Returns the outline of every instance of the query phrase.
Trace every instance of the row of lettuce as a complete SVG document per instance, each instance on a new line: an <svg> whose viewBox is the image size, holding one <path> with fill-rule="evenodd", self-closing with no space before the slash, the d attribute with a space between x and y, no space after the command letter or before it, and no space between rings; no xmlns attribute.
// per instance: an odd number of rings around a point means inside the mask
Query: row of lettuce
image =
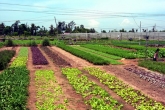
<svg viewBox="0 0 165 110"><path fill-rule="evenodd" d="M68 100L69 99L65 98L65 94L63 92L61 87L58 83L55 76L53 71L51 70L36 70L35 73L35 81L36 93L36 97L37 99L35 104L37 109L40 110L66 110L68 105Z"/></svg>
<svg viewBox="0 0 165 110"><path fill-rule="evenodd" d="M109 74L97 68L89 67L88 68L84 68L83 72L76 68L62 68L62 72L67 78L69 82L73 87L76 91L78 93L82 95L86 104L89 104L91 107L91 109L102 110L119 110L124 108L123 104L118 101L110 96L109 93L99 86L93 82L89 80L87 76L84 73L83 75L84 69L89 74L97 78L97 80L99 80L101 84L103 84L108 87L119 96L127 103L131 105L132 105L133 108L139 110L164 110L165 108L162 104L146 96L139 91L132 88L127 85L116 77Z"/></svg>
<svg viewBox="0 0 165 110"><path fill-rule="evenodd" d="M26 67L26 65L28 57L28 48L26 47L22 47L20 50L20 51L17 58L13 61L11 65L0 74L0 109L5 110L26 110L26 104L28 95L28 91L29 77L29 72Z"/></svg>

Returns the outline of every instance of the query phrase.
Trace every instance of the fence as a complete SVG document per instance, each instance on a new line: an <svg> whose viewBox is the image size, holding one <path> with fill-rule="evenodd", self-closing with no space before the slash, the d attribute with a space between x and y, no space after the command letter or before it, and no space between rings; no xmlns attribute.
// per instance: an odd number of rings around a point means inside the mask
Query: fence
<svg viewBox="0 0 165 110"><path fill-rule="evenodd" d="M139 33L127 32L111 32L109 33L76 33L64 34L60 35L60 37L71 38L82 39L97 38L95 39L103 38L108 37L106 38L113 39L119 39L117 38L123 39L127 39L131 38L136 39L144 39L144 36L147 36L145 35L149 36L149 40L158 40L162 41L161 40L165 41L165 32L144 32L140 33L139 31Z"/></svg>

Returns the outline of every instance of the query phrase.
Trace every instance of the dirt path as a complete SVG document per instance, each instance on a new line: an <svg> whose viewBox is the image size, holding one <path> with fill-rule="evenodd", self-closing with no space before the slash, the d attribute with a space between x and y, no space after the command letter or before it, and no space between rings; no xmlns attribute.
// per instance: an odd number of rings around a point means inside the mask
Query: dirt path
<svg viewBox="0 0 165 110"><path fill-rule="evenodd" d="M1 49L0 47L0 51L7 50L12 50L13 48L17 48L15 47L2 47Z"/></svg>
<svg viewBox="0 0 165 110"><path fill-rule="evenodd" d="M142 93L152 98L157 101L162 102L165 106L165 97L161 97L165 95L165 89L158 88L145 81L141 79L136 75L134 73L128 72L128 71L124 69L124 65L115 65L99 66L95 66L87 61L77 57L57 47L53 47L55 46L51 47L51 48L58 52L60 55L61 56L72 64L73 67L81 68L85 67L90 66L98 67L107 72L118 77L119 79L123 81L127 84L134 88L134 89L142 91ZM137 65L137 61L135 60L123 60L124 64L126 65L133 64Z"/></svg>
<svg viewBox="0 0 165 110"><path fill-rule="evenodd" d="M28 68L30 71L30 80L29 91L29 95L27 107L31 110L36 110L36 108L35 104L37 100L36 97L36 96L35 79L34 81L35 77L35 71L41 69L46 69L53 70L55 73L56 80L58 81L57 83L61 86L64 96L63 95L62 99L66 99L67 97L68 101L68 104L67 109L72 110L86 110L90 108L91 107L86 106L81 95L77 94L69 83L65 76L62 75L60 67L56 66L58 65L53 64L53 63L47 55L40 49L42 53L45 57L49 63L48 65L42 65L34 66L32 63L32 54L30 48L29 49L29 55L28 64Z"/></svg>

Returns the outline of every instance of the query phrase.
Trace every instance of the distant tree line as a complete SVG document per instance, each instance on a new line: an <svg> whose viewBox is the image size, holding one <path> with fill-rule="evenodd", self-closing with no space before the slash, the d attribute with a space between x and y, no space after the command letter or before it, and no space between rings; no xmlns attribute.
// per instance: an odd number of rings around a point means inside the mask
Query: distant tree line
<svg viewBox="0 0 165 110"><path fill-rule="evenodd" d="M51 24L48 30L43 26L40 26L36 25L33 23L29 26L26 24L20 24L22 23L18 20L16 21L10 26L5 26L5 24L3 23L0 24L0 35L4 35L17 36L22 36L20 35L29 36L49 36L47 35L53 36L58 34L69 33L94 33L96 32L94 28L89 29L84 27L84 25L76 26L74 25L76 25L74 21L72 21L67 24L63 21L64 22L58 22L55 27Z"/></svg>
<svg viewBox="0 0 165 110"><path fill-rule="evenodd" d="M55 27L51 24L48 30L43 26L38 26L33 23L29 26L26 24L20 24L22 23L18 20L17 20L10 26L5 26L5 24L3 23L0 24L0 35L4 35L17 36L25 35L23 36L53 36L58 34L69 33L97 33L97 32L94 28L90 28L90 29L84 27L84 25L76 26L76 23L74 21L68 22L70 23L65 23L65 21L59 22L57 23ZM112 30L109 30L109 32L127 32L124 28L120 29L122 30L117 31L116 29ZM138 32L138 29L136 29L132 28L132 29L128 31L129 32ZM158 32L155 29L155 27L148 31L151 32ZM142 32L146 32L149 30L147 29L142 29ZM107 33L106 30L102 30L101 33ZM165 30L163 30L159 32L165 32Z"/></svg>

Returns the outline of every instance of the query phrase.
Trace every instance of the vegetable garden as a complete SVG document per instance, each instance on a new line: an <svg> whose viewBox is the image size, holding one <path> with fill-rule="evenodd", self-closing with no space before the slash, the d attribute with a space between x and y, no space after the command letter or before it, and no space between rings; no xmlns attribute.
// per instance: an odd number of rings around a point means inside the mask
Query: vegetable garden
<svg viewBox="0 0 165 110"><path fill-rule="evenodd" d="M36 44L41 44L42 41L33 42L34 45L30 45L30 47L22 47L27 44L16 42L13 43L19 45L15 50L3 50L4 46L1 47L2 51L0 51L0 110L24 110L28 109L33 110L78 110L76 109L85 110L89 109L92 110L160 110L165 110L165 98L161 95L165 94L165 63L164 59L165 55L165 48L160 48L159 57L162 61L151 61L153 54L156 49L155 47L149 47L145 51L146 47L143 45L139 45L133 44L123 45L122 42L112 41L97 41L97 43L91 42L86 43L82 42L76 43L76 45L69 45L62 41L55 40L47 44L52 45L46 47L47 43L43 43L43 46ZM137 61L137 66L132 62ZM76 63L73 67L72 63ZM80 64L84 66L79 67ZM146 51L148 52L146 57Z"/></svg>

